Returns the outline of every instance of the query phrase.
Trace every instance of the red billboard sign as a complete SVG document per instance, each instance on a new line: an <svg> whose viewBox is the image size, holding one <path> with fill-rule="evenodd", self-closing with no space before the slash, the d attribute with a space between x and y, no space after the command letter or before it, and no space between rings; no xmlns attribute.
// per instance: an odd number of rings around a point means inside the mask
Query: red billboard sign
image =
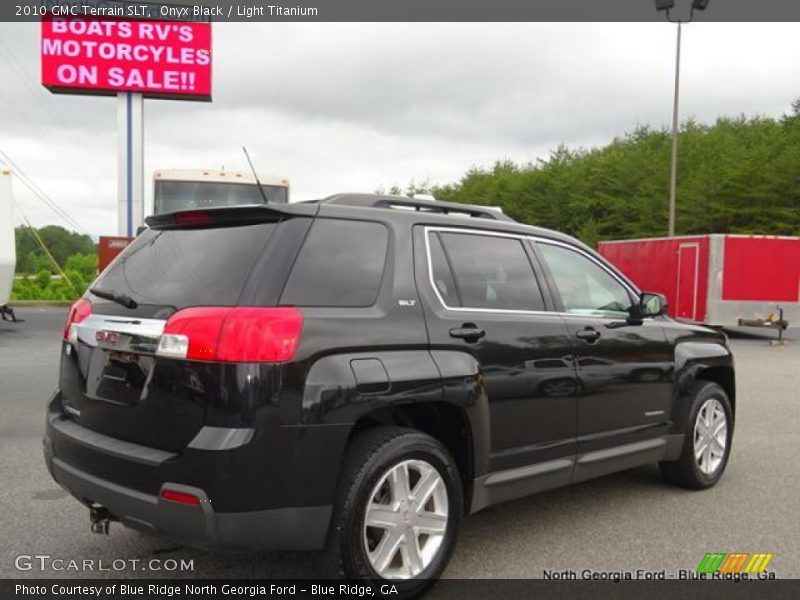
<svg viewBox="0 0 800 600"><path fill-rule="evenodd" d="M210 100L212 60L211 43L211 25L207 22L174 22L143 20L94 19L90 17L56 17L49 15L43 18L41 25L41 50L42 84L53 92L111 95L119 91L140 92L147 97L195 100Z"/></svg>

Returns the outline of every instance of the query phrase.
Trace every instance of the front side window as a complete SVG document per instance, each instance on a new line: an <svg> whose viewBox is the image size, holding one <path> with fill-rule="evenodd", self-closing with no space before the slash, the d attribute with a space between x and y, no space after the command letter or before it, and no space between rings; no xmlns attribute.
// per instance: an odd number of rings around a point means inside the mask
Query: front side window
<svg viewBox="0 0 800 600"><path fill-rule="evenodd" d="M480 309L538 311L544 310L543 298L527 255L520 239L466 233L434 232L428 235L431 254L431 270L434 285L447 306Z"/></svg>
<svg viewBox="0 0 800 600"><path fill-rule="evenodd" d="M561 297L565 310L570 313L613 317L628 316L632 304L630 295L625 287L607 271L581 253L562 246L540 242L538 246L552 274Z"/></svg>

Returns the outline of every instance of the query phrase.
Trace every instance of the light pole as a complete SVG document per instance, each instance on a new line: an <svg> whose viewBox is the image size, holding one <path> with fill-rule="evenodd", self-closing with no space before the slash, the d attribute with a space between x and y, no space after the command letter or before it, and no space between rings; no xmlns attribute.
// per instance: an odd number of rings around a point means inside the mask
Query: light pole
<svg viewBox="0 0 800 600"><path fill-rule="evenodd" d="M679 98L681 43L681 27L683 22L691 23L695 10L705 10L710 0L693 0L688 18L684 21L680 19L673 19L670 13L671 9L675 7L675 0L655 0L656 11L665 11L667 20L672 23L677 23L676 57L672 127L672 148L670 174L670 190L668 236L675 236L676 206L677 169L677 161L679 126Z"/></svg>

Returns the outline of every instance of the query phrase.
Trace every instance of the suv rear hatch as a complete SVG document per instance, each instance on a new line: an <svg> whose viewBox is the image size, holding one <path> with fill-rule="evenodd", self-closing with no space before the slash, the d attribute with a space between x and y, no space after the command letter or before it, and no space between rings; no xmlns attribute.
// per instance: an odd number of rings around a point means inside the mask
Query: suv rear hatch
<svg viewBox="0 0 800 600"><path fill-rule="evenodd" d="M182 354L164 345L164 341L187 339L185 335L168 335L175 322L186 326L185 314L205 317L203 333L213 346L220 337L220 328L234 307L273 307L311 219L263 208L225 209L173 214L147 221L154 227L143 232L100 276L92 287L99 295L89 292L71 310L64 332L60 382L63 413L88 429L126 441L174 452L182 450L206 423L209 404L233 406L236 371L231 364L240 357L229 354L221 360L214 354L198 353L193 346ZM241 426L247 415L234 415L230 422ZM102 298L115 295L120 302Z"/></svg>

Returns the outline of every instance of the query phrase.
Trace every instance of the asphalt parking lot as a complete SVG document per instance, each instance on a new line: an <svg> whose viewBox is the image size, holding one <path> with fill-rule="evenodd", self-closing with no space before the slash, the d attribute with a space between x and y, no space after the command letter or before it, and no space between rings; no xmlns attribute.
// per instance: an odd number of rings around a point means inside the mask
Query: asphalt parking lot
<svg viewBox="0 0 800 600"><path fill-rule="evenodd" d="M549 570L695 569L706 552L767 552L775 554L769 569L782 578L800 578L800 377L800 335L789 331L790 346L769 346L773 334L732 336L737 368L738 410L732 455L726 475L716 487L704 492L689 492L664 484L656 466L641 468L492 508L466 520L447 578L538 578ZM120 577L277 578L314 577L308 554L218 554L182 547L168 540L144 536L115 525L107 537L90 533L88 512L55 484L44 467L41 448L46 401L56 385L60 332L66 308L28 308L17 311L27 322L16 324L0 322L0 496L1 577ZM15 558L20 554L96 560L168 558L193 560L193 571L183 573L136 570L81 573L34 569L22 572L15 569Z"/></svg>

